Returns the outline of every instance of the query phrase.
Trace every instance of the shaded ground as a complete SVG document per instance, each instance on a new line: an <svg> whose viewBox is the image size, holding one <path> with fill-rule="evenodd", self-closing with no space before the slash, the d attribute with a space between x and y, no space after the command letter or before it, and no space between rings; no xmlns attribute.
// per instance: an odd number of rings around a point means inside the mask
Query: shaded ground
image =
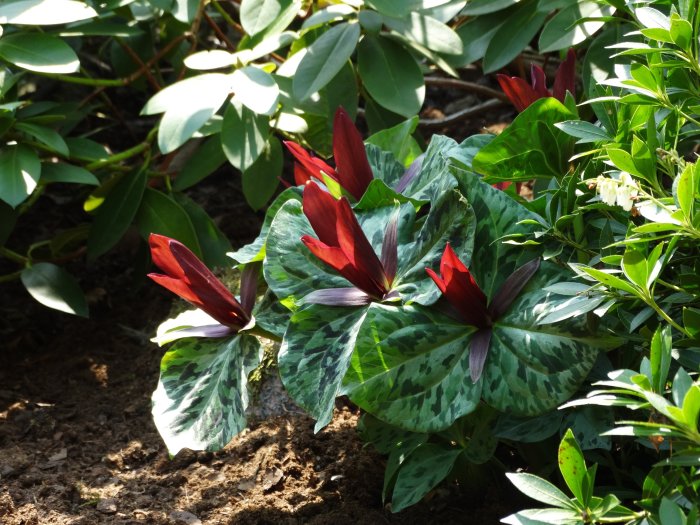
<svg viewBox="0 0 700 525"><path fill-rule="evenodd" d="M0 523L9 525L32 524L309 524L405 524L456 523L493 524L513 510L512 494L501 495L497 486L471 498L455 485L440 487L416 506L395 515L380 501L385 459L362 444L355 431L358 413L348 406L338 410L331 426L314 436L312 421L291 407L272 419L254 424L218 454L184 451L170 459L150 417L150 396L157 383L159 361L163 351L148 340L170 309L171 296L143 280L139 269L133 269L140 241L127 239L114 252L101 258L93 268L72 267L91 299L91 320L81 319L54 312L35 303L17 282L0 286ZM196 201L209 203L208 208L237 247L257 232L259 220L231 195L241 195L229 175L225 183L218 179L200 189ZM28 238L41 237L41 231L15 232Z"/></svg>

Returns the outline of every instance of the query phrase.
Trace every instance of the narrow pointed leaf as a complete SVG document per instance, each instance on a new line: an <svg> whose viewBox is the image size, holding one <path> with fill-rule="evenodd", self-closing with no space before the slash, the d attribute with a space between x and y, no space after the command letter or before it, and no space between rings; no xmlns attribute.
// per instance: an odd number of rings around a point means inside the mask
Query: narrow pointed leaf
<svg viewBox="0 0 700 525"><path fill-rule="evenodd" d="M507 312L510 306L538 269L540 265L540 259L533 259L516 270L506 279L493 297L489 305L489 310L493 319L497 319Z"/></svg>
<svg viewBox="0 0 700 525"><path fill-rule="evenodd" d="M478 330L473 336L470 343L469 358L470 379L475 383L479 380L482 374L485 362L487 358L488 354L492 331L490 328Z"/></svg>
<svg viewBox="0 0 700 525"><path fill-rule="evenodd" d="M332 306L362 306L370 303L372 299L367 293L355 287L350 287L346 288L337 288L321 290L317 290L312 292L303 298L303 304L316 304Z"/></svg>

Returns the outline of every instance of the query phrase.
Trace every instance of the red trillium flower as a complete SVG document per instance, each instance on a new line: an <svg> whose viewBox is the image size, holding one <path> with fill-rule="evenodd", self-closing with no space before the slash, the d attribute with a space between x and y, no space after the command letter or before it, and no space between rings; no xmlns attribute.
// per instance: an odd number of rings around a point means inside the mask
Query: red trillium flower
<svg viewBox="0 0 700 525"><path fill-rule="evenodd" d="M284 141L285 145L297 160L295 167L295 183L301 186L313 178L323 182L323 174L335 181L345 190L357 200L360 200L368 186L374 178L367 157L362 137L347 113L343 108L339 107L335 113L333 129L333 151L336 168L333 168L320 158L312 156L298 144L290 141Z"/></svg>
<svg viewBox="0 0 700 525"><path fill-rule="evenodd" d="M548 90L546 86L546 77L542 68L533 64L531 68L531 85L521 78L517 77L511 77L501 74L497 75L497 79L504 92L520 113L540 98L553 97L564 103L567 90L575 96L575 68L576 56L573 49L569 49L566 59L562 62L557 71L552 91Z"/></svg>
<svg viewBox="0 0 700 525"><path fill-rule="evenodd" d="M487 298L474 279L468 269L456 255L448 243L442 256L439 277L432 269L426 268L426 271L435 282L443 295L456 311L460 318L467 324L474 326L478 329L472 338L470 345L470 372L471 378L475 383L481 376L489 348L493 323L506 313L512 303L537 270L540 263L539 259L534 259L514 271L504 282L487 306Z"/></svg>
<svg viewBox="0 0 700 525"><path fill-rule="evenodd" d="M342 197L338 200L315 184L309 183L305 186L303 198L303 211L319 239L306 235L300 239L315 256L334 269L354 285L354 287L323 290L313 292L304 298L307 303L350 306L367 304L373 300L380 300L392 298L391 288L397 269L397 217L392 218L387 226L380 259L375 253L360 226L346 198Z"/></svg>
<svg viewBox="0 0 700 525"><path fill-rule="evenodd" d="M153 261L165 274L149 273L148 277L203 311L217 321L220 325L193 328L190 335L218 337L237 332L250 322L252 309L255 301L258 268L253 265L246 266L241 281L241 303L237 300L219 279L188 248L178 241L163 235L150 234L149 241Z"/></svg>

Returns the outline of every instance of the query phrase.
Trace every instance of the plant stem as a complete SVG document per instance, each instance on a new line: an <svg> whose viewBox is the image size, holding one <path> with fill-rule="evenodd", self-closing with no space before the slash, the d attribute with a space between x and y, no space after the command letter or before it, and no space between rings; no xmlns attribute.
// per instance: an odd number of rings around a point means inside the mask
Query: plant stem
<svg viewBox="0 0 700 525"><path fill-rule="evenodd" d="M266 330L258 325L256 325L247 332L252 335L264 338L270 340L274 342L281 342L283 339L274 334Z"/></svg>
<svg viewBox="0 0 700 525"><path fill-rule="evenodd" d="M143 152L151 147L151 143L158 129L157 126L150 131L145 140L141 143L120 153L111 156L106 159L97 160L87 165L86 169L90 171L97 169L126 160Z"/></svg>
<svg viewBox="0 0 700 525"><path fill-rule="evenodd" d="M23 270L20 270L9 274L3 275L0 276L0 283L8 282L19 279L21 275Z"/></svg>
<svg viewBox="0 0 700 525"><path fill-rule="evenodd" d="M0 247L0 255L19 264L25 265L30 262L30 259L8 248L4 247Z"/></svg>

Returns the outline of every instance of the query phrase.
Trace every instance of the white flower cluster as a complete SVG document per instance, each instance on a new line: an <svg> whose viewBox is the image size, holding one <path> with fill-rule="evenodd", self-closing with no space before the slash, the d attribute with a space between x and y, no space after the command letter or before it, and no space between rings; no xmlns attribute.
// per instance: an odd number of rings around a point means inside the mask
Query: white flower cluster
<svg viewBox="0 0 700 525"><path fill-rule="evenodd" d="M596 187L602 201L609 205L620 205L626 212L632 209L633 203L639 192L639 185L628 172L620 172L619 179L608 178L601 175L596 178Z"/></svg>

